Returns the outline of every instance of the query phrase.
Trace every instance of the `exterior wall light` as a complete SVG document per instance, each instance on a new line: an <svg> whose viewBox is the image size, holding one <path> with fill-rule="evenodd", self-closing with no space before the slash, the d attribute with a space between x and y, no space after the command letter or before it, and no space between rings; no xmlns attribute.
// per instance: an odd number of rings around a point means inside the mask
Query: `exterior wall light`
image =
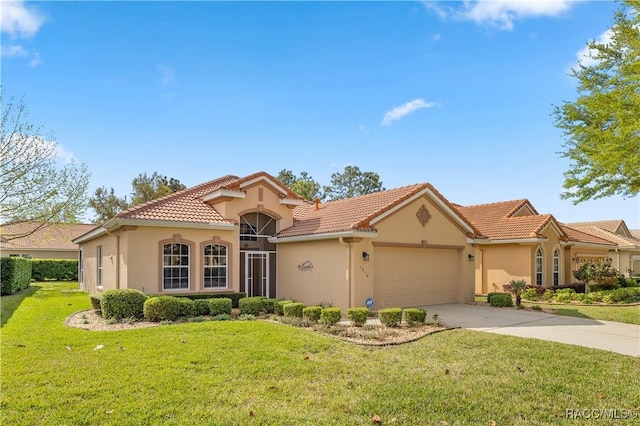
<svg viewBox="0 0 640 426"><path fill-rule="evenodd" d="M468 260L470 261L474 261L475 257L473 254L468 254Z"/></svg>
<svg viewBox="0 0 640 426"><path fill-rule="evenodd" d="M369 253L365 252L362 252L362 257L364 261L368 261L370 260L370 256Z"/></svg>

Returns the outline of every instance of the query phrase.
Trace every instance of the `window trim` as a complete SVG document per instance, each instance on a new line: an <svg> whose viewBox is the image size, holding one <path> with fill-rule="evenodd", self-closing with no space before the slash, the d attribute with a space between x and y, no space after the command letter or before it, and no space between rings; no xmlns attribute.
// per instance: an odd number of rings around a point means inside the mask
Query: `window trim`
<svg viewBox="0 0 640 426"><path fill-rule="evenodd" d="M232 277L232 259L233 247L230 242L221 240L217 236L214 239L202 242L200 245L200 272L201 286L200 284L201 291L213 292L220 291L228 291L233 288ZM205 247L211 245L217 245L226 247L227 252L226 255L226 287L205 287L205 268L207 267L205 264Z"/></svg>
<svg viewBox="0 0 640 426"><path fill-rule="evenodd" d="M539 246L536 250L534 258L535 271L535 285L544 285L544 250ZM538 266L540 267L538 270Z"/></svg>
<svg viewBox="0 0 640 426"><path fill-rule="evenodd" d="M559 249L555 248L553 252L553 258L552 256L553 261L552 268L552 282L554 287L560 286L561 270L561 255Z"/></svg>
<svg viewBox="0 0 640 426"><path fill-rule="evenodd" d="M96 249L97 251L97 263L96 261L97 271L96 286L98 289L102 289L104 285L104 276L103 249L103 245L98 245Z"/></svg>
<svg viewBox="0 0 640 426"><path fill-rule="evenodd" d="M194 288L194 278L193 274L194 268L194 248L195 244L191 241L182 239L180 235L176 234L170 239L163 240L158 242L159 259L158 266L159 264L158 287L159 293L168 293L191 292ZM165 289L164 286L164 273L165 269L164 262L164 247L169 244L184 244L189 248L188 257L187 288Z"/></svg>

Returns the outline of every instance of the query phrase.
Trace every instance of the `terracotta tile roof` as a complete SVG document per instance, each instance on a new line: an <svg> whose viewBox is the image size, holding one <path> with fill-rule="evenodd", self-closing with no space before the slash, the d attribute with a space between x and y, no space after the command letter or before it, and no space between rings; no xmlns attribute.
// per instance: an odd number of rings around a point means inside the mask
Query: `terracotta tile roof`
<svg viewBox="0 0 640 426"><path fill-rule="evenodd" d="M579 230L564 224L560 224L560 226L563 231L567 236L569 241L571 241L583 243L598 244L614 246L617 244L609 240L590 233L584 232L583 228Z"/></svg>
<svg viewBox="0 0 640 426"><path fill-rule="evenodd" d="M538 238L543 237L539 234L550 222L557 223L554 217L548 214L543 215L537 214L537 212L528 200L524 199L515 200L470 206L457 206L458 210L484 235L493 240L504 240ZM528 207L534 214L521 216L512 216L524 207Z"/></svg>
<svg viewBox="0 0 640 426"><path fill-rule="evenodd" d="M118 213L114 219L129 219L197 223L227 223L230 222L223 217L210 205L201 201L203 196L220 189L227 187L240 179L236 176L228 175L211 181L138 205Z"/></svg>
<svg viewBox="0 0 640 426"><path fill-rule="evenodd" d="M620 247L631 248L638 247L640 250L640 240L615 233L605 229L595 226L583 226L576 229L582 232L607 241Z"/></svg>
<svg viewBox="0 0 640 426"><path fill-rule="evenodd" d="M424 190L429 189L455 212L455 207L450 203L428 183L421 183L387 190L352 198L327 202L320 204L317 210L315 204L308 204L297 207L294 211L294 226L283 230L277 235L279 238L334 233L348 231L355 231L374 232L375 228L371 226L370 222L379 216ZM481 234L463 217L459 217L465 222L479 235Z"/></svg>
<svg viewBox="0 0 640 426"><path fill-rule="evenodd" d="M625 234L628 229L624 221L620 219L616 220L594 221L569 223L565 224L575 229L590 227L597 227L608 231L614 233L621 234L619 233Z"/></svg>
<svg viewBox="0 0 640 426"><path fill-rule="evenodd" d="M631 233L634 238L639 239L640 239L640 229L634 229L629 231L631 232Z"/></svg>
<svg viewBox="0 0 640 426"><path fill-rule="evenodd" d="M95 228L94 224L45 224L33 222L26 222L22 223L8 224L0 226L0 249L10 250L15 249L42 250L78 250L78 245L71 242L74 238L87 232ZM36 231L21 238L10 239L13 237L22 236L34 230Z"/></svg>

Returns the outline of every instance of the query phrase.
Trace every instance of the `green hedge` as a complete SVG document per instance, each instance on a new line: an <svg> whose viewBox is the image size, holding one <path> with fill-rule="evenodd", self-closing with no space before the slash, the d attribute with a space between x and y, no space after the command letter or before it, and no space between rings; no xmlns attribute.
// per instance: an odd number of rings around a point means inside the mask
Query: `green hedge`
<svg viewBox="0 0 640 426"><path fill-rule="evenodd" d="M7 295L14 294L29 287L31 279L32 263L29 259L20 257L4 257L0 259L0 271L1 295Z"/></svg>
<svg viewBox="0 0 640 426"><path fill-rule="evenodd" d="M193 300L194 306L194 315L199 316L209 315L210 313L210 308L209 301L205 299L195 299L197 300Z"/></svg>
<svg viewBox="0 0 640 426"><path fill-rule="evenodd" d="M322 307L320 306L311 306L309 307L305 307L303 310L303 318L305 318L313 322L318 322L320 319L322 311Z"/></svg>
<svg viewBox="0 0 640 426"><path fill-rule="evenodd" d="M239 308L239 300L246 297L246 293L242 292L229 292L227 293L217 293L187 294L172 294L172 296L177 297L182 297L187 298L192 300L205 299L224 298L228 298L232 300L232 308ZM159 296L158 294L153 296Z"/></svg>
<svg viewBox="0 0 640 426"><path fill-rule="evenodd" d="M325 324L330 325L335 325L340 321L342 316L341 309L337 307L329 307L322 309L321 314L320 321Z"/></svg>
<svg viewBox="0 0 640 426"><path fill-rule="evenodd" d="M228 298L213 298L208 300L209 305L210 313L213 317L220 315L231 315L232 311L232 299Z"/></svg>
<svg viewBox="0 0 640 426"><path fill-rule="evenodd" d="M347 308L347 317L352 321L355 326L362 326L366 324L367 319L369 315L369 308Z"/></svg>
<svg viewBox="0 0 640 426"><path fill-rule="evenodd" d="M303 303L295 302L291 302L293 303L288 303L283 305L283 308L284 316L289 317L295 317L302 318L303 316L303 310L305 306Z"/></svg>
<svg viewBox="0 0 640 426"><path fill-rule="evenodd" d="M278 315L284 315L284 312L283 305L288 303L292 303L295 301L286 299L284 300L276 300L274 304L274 313Z"/></svg>
<svg viewBox="0 0 640 426"><path fill-rule="evenodd" d="M424 324L426 319L426 310L419 308L408 308L404 309L404 313L405 321L409 326L415 326Z"/></svg>
<svg viewBox="0 0 640 426"><path fill-rule="evenodd" d="M508 293L490 293L488 296L488 300L491 306L498 307L513 307L513 302L512 295Z"/></svg>
<svg viewBox="0 0 640 426"><path fill-rule="evenodd" d="M42 281L46 279L50 279L74 281L78 279L78 260L60 259L32 259L32 273L31 278L37 281Z"/></svg>
<svg viewBox="0 0 640 426"><path fill-rule="evenodd" d="M385 308L387 309L382 309L378 312L378 316L381 323L389 327L394 327L401 323L402 319L402 308Z"/></svg>
<svg viewBox="0 0 640 426"><path fill-rule="evenodd" d="M246 297L239 300L239 304L240 314L251 315L258 316L263 310L263 297Z"/></svg>
<svg viewBox="0 0 640 426"><path fill-rule="evenodd" d="M104 293L101 299L101 309L103 317L107 319L113 318L119 320L129 318L143 318L143 309L147 296L143 293L137 290L131 289L118 289L116 290L109 290Z"/></svg>
<svg viewBox="0 0 640 426"><path fill-rule="evenodd" d="M174 321L181 317L187 317L193 315L194 300L186 298L162 295L149 298L144 304L144 317L150 321L156 322L163 321Z"/></svg>

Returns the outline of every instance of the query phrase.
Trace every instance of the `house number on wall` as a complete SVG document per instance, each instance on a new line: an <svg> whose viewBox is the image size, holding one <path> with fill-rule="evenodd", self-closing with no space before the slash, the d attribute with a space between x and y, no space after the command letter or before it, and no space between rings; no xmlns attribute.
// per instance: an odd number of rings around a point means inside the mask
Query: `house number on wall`
<svg viewBox="0 0 640 426"><path fill-rule="evenodd" d="M312 271L313 267L312 261L308 260L298 265L298 269L301 271L305 272L306 271Z"/></svg>
<svg viewBox="0 0 640 426"><path fill-rule="evenodd" d="M422 205L417 212L416 215L419 221L422 225L423 226L425 226L429 220L430 220L431 216L428 210L425 206L426 205Z"/></svg>

